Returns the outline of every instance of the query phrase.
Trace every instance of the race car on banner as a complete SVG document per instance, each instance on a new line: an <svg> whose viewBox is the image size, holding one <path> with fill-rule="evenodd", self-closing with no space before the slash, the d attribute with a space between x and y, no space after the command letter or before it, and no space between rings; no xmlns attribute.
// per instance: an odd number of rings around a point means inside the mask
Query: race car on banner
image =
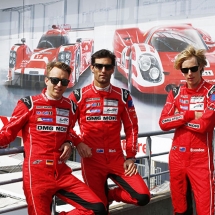
<svg viewBox="0 0 215 215"><path fill-rule="evenodd" d="M124 28L115 30L113 41L113 50L116 56L116 68L114 72L114 77L119 78L121 74L127 78L128 88L132 94L135 88L136 89L143 93L158 94L166 94L174 87L185 83L185 79L180 71L174 69L174 65L175 57L190 44L197 48L206 50L207 64L202 75L205 80L215 84L215 43L209 34L201 29L195 28L190 24L176 24L174 25L162 25L153 27L147 31L143 32L138 28Z"/></svg>
<svg viewBox="0 0 215 215"><path fill-rule="evenodd" d="M70 42L71 39L69 33L71 29L70 25L66 24L64 25L52 25L52 28L42 35L36 48L32 51L25 43L25 38L21 39L21 43L13 45L10 51L8 79L5 83L9 85L24 87L29 87L29 86L37 88L43 86L44 86L44 79L46 71L46 66L48 62L55 61L60 61L65 63L69 65L72 69L72 73L70 76L70 82L68 87L73 87L78 81L81 74L89 67L90 63L90 58L93 51L94 43L93 39L83 38L79 38L73 43Z"/></svg>

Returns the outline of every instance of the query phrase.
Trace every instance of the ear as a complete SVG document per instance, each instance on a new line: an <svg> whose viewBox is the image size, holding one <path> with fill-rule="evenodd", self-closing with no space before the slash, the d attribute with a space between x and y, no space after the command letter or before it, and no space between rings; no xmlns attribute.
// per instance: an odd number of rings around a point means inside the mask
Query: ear
<svg viewBox="0 0 215 215"><path fill-rule="evenodd" d="M44 81L47 86L49 84L47 82L50 80L46 77L45 77Z"/></svg>
<svg viewBox="0 0 215 215"><path fill-rule="evenodd" d="M92 72L93 74L94 72L94 66L92 65L91 64L90 68Z"/></svg>

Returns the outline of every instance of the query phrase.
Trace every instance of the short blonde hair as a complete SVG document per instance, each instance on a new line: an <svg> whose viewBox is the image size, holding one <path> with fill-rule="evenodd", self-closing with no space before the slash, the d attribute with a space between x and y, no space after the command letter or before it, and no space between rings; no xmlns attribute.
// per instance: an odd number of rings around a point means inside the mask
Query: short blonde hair
<svg viewBox="0 0 215 215"><path fill-rule="evenodd" d="M71 67L68 65L62 62L56 61L52 61L54 62L49 62L46 67L46 76L49 76L50 71L55 67L59 68L60 69L61 69L69 74L70 77L71 71Z"/></svg>
<svg viewBox="0 0 215 215"><path fill-rule="evenodd" d="M174 63L174 68L178 70L181 69L182 65L183 62L188 59L192 57L195 57L198 63L198 66L201 66L203 72L204 68L207 64L205 53L205 50L203 49L196 49L194 46L190 45L187 48L177 55L177 56Z"/></svg>

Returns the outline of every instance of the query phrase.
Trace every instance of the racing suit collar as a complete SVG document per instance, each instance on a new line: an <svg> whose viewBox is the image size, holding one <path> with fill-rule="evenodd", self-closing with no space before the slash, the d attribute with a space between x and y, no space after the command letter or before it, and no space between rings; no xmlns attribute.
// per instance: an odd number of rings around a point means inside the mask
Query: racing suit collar
<svg viewBox="0 0 215 215"><path fill-rule="evenodd" d="M92 86L92 90L96 93L102 93L102 92L106 93L110 93L112 90L112 86L111 83L108 87L110 88L106 90L108 91L105 90L105 91L97 89L96 88L93 82L91 85Z"/></svg>
<svg viewBox="0 0 215 215"><path fill-rule="evenodd" d="M187 85L187 82L185 86L186 86L186 89L187 93L191 92L189 93L196 92L197 92L201 89L205 82L205 81L202 77L201 81L198 86L194 89L189 89Z"/></svg>

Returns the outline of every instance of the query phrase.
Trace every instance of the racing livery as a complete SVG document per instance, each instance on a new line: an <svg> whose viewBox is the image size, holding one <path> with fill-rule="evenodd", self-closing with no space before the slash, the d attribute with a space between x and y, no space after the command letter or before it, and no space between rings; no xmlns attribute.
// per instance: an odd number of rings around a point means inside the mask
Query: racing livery
<svg viewBox="0 0 215 215"><path fill-rule="evenodd" d="M72 71L70 78L70 82L68 87L73 87L78 81L81 74L89 67L90 63L90 58L93 51L94 43L92 39L86 39L78 38L75 43L70 43L70 38L69 33L71 29L69 25L54 25L44 34L42 36L36 48L32 51L25 43L25 39L23 38L21 43L13 45L10 51L8 79L5 85L11 85L23 87L31 86L36 88L44 86L44 79L46 72L46 66L48 62L55 61L59 61L63 62L67 64L71 67Z"/></svg>
<svg viewBox="0 0 215 215"><path fill-rule="evenodd" d="M120 132L123 124L125 135L126 133L126 147L125 151L127 160L135 157L137 150L138 125L136 113L133 101L128 90L110 85L109 91L103 91L97 90L93 83L80 89L76 89L68 97L77 104L78 119L82 141L90 147L92 151L92 157L88 158L82 158L82 174L85 182L97 195L108 208L108 202L112 202L114 200L118 202L122 201L124 202L141 206L146 205L150 199L149 191L141 176L138 173L131 176L126 176L124 166L125 159L122 150L120 138ZM119 187L112 189L108 191L107 182L107 177L114 181ZM79 145L75 141L74 145Z"/></svg>
<svg viewBox="0 0 215 215"><path fill-rule="evenodd" d="M206 81L210 81L213 85L215 81L215 43L207 32L200 29L195 28L190 24L177 24L173 25L163 25L154 27L143 33L139 28L129 28L117 29L114 34L113 43L113 51L116 56L116 66L114 74L114 78L119 78L120 73L128 79L128 88L131 93L136 89L143 93L166 94L174 87L179 86L185 83L183 75L173 67L176 56L190 44L199 49L205 49L208 63L202 75Z"/></svg>
<svg viewBox="0 0 215 215"><path fill-rule="evenodd" d="M167 131L165 130L175 129L175 132L172 145L169 156L170 183L171 189L172 201L174 208L174 214L177 215L193 214L192 207L192 200L191 189L193 192L196 205L196 210L198 215L214 215L214 194L213 177L214 173L213 156L213 149L212 145L215 122L215 87L202 79L197 88L193 89L187 88L186 85L182 86L178 89L176 88L168 94L167 100L161 115L159 122L161 129ZM199 119L195 119L195 111L204 113Z"/></svg>

